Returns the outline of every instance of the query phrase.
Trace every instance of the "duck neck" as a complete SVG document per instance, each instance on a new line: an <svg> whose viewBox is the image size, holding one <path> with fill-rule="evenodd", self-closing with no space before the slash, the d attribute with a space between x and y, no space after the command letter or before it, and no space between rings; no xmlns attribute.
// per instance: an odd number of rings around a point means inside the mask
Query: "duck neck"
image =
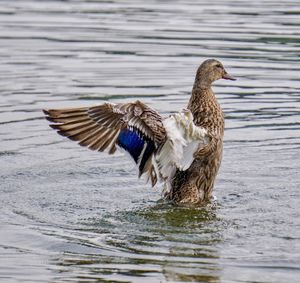
<svg viewBox="0 0 300 283"><path fill-rule="evenodd" d="M194 123L199 126L206 128L209 132L214 134L216 137L221 138L223 137L224 127L224 118L222 110L211 88L211 87L204 88L200 88L194 85L193 91L187 107L192 113L194 117Z"/></svg>
<svg viewBox="0 0 300 283"><path fill-rule="evenodd" d="M194 115L195 110L199 108L200 106L200 108L206 104L205 102L207 101L211 101L216 99L212 90L211 85L206 83L200 84L196 81L195 81L190 99L188 105L188 110L189 108Z"/></svg>
<svg viewBox="0 0 300 283"><path fill-rule="evenodd" d="M195 80L194 82L193 89L198 89L203 90L210 89L212 84L214 80L206 71L201 68L199 68L196 74Z"/></svg>

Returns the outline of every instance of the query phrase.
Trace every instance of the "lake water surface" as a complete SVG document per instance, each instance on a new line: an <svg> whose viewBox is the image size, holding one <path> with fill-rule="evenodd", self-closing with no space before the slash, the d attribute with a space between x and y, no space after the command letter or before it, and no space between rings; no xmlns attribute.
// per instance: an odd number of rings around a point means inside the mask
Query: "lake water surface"
<svg viewBox="0 0 300 283"><path fill-rule="evenodd" d="M300 1L244 1L240 0L184 1L79 1L16 1L2 0L0 10L0 282L236 282L300 282L300 209L299 205L300 173L300 87L299 81L300 27ZM216 204L197 208L176 207L162 202L160 188L153 189L142 180L137 180L136 171L129 159L121 153L112 156L87 150L60 136L49 128L40 109L94 105L105 101L122 102L139 99L166 115L185 107L188 100L197 67L206 58L220 59L237 81L218 81L213 88L226 114L226 128L223 163L215 188Z"/></svg>

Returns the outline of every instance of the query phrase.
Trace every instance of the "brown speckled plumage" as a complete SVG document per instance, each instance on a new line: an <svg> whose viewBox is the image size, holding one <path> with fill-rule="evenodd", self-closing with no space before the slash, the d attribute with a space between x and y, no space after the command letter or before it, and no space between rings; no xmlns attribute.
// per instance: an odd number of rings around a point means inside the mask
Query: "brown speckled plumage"
<svg viewBox="0 0 300 283"><path fill-rule="evenodd" d="M220 166L222 157L224 126L224 118L222 110L211 88L211 84L217 79L233 79L225 70L221 63L212 59L203 62L198 69L191 97L188 105L188 109L164 119L153 109L139 101L121 104L106 103L90 107L44 110L47 119L52 122L51 126L60 134L67 137L92 150L105 151L112 155L116 150L117 146L127 150L138 166L140 176L145 174L151 181L153 187L159 180L165 182L167 191L166 198L178 203L198 204L211 198L214 182Z"/></svg>
<svg viewBox="0 0 300 283"><path fill-rule="evenodd" d="M177 170L173 183L171 191L167 193L166 197L171 200L177 203L190 203L194 204L209 200L212 195L212 191L217 174L221 163L223 147L224 123L224 115L220 106L212 90L211 85L214 81L222 78L226 79L235 80L225 70L221 63L213 59L209 59L202 63L197 72L193 88L191 97L188 104L188 108L192 113L194 117L194 123L198 126L205 128L208 132L211 138L210 143L203 147L199 148L194 155L195 159L189 169L184 172Z"/></svg>

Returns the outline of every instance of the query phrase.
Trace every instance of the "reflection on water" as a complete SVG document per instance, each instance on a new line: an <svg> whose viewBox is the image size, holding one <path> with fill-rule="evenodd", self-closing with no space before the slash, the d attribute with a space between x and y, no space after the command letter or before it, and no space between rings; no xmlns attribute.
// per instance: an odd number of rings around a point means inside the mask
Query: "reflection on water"
<svg viewBox="0 0 300 283"><path fill-rule="evenodd" d="M300 147L299 130L300 97L299 74L300 24L298 2L293 0L279 1L212 1L203 4L198 1L149 2L127 1L26 1L2 1L0 11L0 136L1 186L0 281L11 282L269 282L299 282L299 275L299 195ZM221 60L229 71L239 79L235 82L219 81L214 88L226 116L225 151L221 170L216 186L217 204L198 208L170 206L160 200L160 189L151 189L141 180L137 180L135 170L127 157L119 153L114 156L91 152L63 139L50 130L41 113L41 109L96 104L104 101L123 102L140 99L165 115L186 106L197 67L204 59L212 57Z"/></svg>
<svg viewBox="0 0 300 283"><path fill-rule="evenodd" d="M118 269L118 280L129 281L132 275L150 280L184 281L209 282L216 282L219 277L220 269L216 261L219 257L216 245L221 241L222 221L216 219L215 211L208 208L197 209L174 207L167 205L156 205L149 208L117 213L113 218L89 220L89 225L85 223L85 227L79 230L85 235L89 230L89 237L79 240L77 244L84 245L79 250L65 253L55 260L63 270L72 268L72 277L78 279L86 277L88 279L92 273L95 277L103 280L113 278ZM102 227L110 227L108 232L103 233Z"/></svg>

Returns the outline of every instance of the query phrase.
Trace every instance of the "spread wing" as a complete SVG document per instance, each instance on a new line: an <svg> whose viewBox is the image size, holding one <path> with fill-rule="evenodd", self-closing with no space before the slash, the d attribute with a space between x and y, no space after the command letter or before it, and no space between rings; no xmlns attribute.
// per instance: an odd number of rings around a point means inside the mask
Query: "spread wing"
<svg viewBox="0 0 300 283"><path fill-rule="evenodd" d="M160 115L156 111L139 101L131 103L119 104L106 103L99 106L64 109L58 109L44 110L47 119L53 123L50 126L63 136L75 141L78 141L80 146L85 146L92 150L105 151L112 155L118 146L126 150L132 157L139 168L139 175L146 173L151 180L153 187L157 181L157 175L152 162L153 154L164 141L166 137L165 129Z"/></svg>

